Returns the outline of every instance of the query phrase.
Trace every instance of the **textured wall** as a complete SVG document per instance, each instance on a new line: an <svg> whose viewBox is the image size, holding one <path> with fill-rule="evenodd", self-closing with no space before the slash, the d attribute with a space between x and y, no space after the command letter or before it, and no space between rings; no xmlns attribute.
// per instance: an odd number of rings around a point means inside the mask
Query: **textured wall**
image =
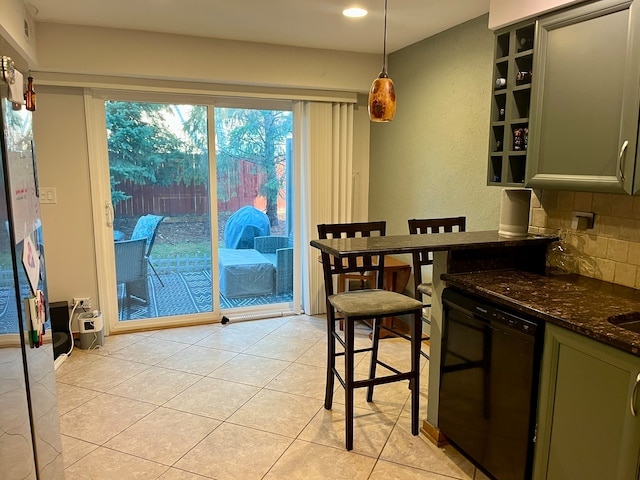
<svg viewBox="0 0 640 480"><path fill-rule="evenodd" d="M530 232L548 233L561 233L567 244L574 248L570 253L574 253L577 260L577 271L582 275L640 289L640 197L611 194L541 190L535 190L532 199L530 222ZM594 228L580 231L571 228L573 211L595 212Z"/></svg>
<svg viewBox="0 0 640 480"><path fill-rule="evenodd" d="M408 233L407 219L414 217L433 217L467 215L467 230L498 230L500 189L486 186L488 144L494 35L488 28L486 14L390 55L389 73L395 84L398 101L396 117L392 123L371 125L369 216L370 220L388 220L387 234Z"/></svg>

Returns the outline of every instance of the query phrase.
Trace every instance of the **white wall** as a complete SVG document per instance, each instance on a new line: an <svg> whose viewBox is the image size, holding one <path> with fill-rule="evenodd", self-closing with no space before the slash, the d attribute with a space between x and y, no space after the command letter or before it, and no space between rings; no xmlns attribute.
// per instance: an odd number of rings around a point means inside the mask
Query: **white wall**
<svg viewBox="0 0 640 480"><path fill-rule="evenodd" d="M467 216L467 230L498 230L500 188L486 186L494 35L487 27L487 19L485 15L394 53L390 58L389 73L394 82L398 100L396 118L389 124L372 124L369 207L369 219L387 221L387 235L408 233L407 219L415 217L431 218L463 215Z"/></svg>
<svg viewBox="0 0 640 480"><path fill-rule="evenodd" d="M31 67L35 66L37 60L36 49L36 30L35 23L21 0L2 0L0 3L0 36L7 42L20 58L20 62L17 66L21 71ZM28 37L25 31L25 21L27 24ZM1 52L0 55L16 55Z"/></svg>
<svg viewBox="0 0 640 480"><path fill-rule="evenodd" d="M38 23L38 70L73 73L242 85L254 85L334 90L366 93L379 68L380 56L376 55L290 47L157 33L55 24Z"/></svg>
<svg viewBox="0 0 640 480"><path fill-rule="evenodd" d="M37 83L38 105L34 120L40 185L57 189L58 203L42 207L44 239L46 243L50 301L69 300L75 296L90 296L94 300L93 308L99 308L94 237L92 227L91 193L89 183L88 148L82 85L89 75L94 82L99 75L107 75L114 88L120 82L189 87L186 81L197 82L198 88L212 84L226 84L256 92L265 87L348 92L366 92L379 69L379 56L284 47L162 34L50 24L38 24L38 69L34 74L35 79L47 80L47 85ZM356 112L354 148L357 163L363 175L368 173L369 126L366 108ZM366 178L360 190L365 199L355 203L356 215L366 216L368 183Z"/></svg>
<svg viewBox="0 0 640 480"><path fill-rule="evenodd" d="M33 116L39 181L40 187L56 187L57 204L41 204L41 214L43 222L43 236L46 254L49 301L70 301L74 297L92 297L95 309L99 306L98 302L91 208L91 199L87 158L87 143L82 89L39 87L37 91L37 109Z"/></svg>
<svg viewBox="0 0 640 480"><path fill-rule="evenodd" d="M526 19L549 12L556 9L578 3L584 2L586 0L537 0L531 1L495 0L490 0L489 15L489 20L488 24L490 29L498 29L508 25L517 23Z"/></svg>

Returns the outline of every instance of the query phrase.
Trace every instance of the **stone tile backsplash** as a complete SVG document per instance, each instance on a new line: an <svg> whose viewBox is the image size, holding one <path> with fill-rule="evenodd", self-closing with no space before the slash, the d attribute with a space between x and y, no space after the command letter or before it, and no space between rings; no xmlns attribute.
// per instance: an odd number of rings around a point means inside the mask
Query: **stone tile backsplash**
<svg viewBox="0 0 640 480"><path fill-rule="evenodd" d="M640 197L612 194L543 190L533 190L529 227L530 233L560 234L566 243L572 247L571 251L576 253L578 274L640 289ZM578 230L572 228L572 211L594 212L594 225L592 229Z"/></svg>

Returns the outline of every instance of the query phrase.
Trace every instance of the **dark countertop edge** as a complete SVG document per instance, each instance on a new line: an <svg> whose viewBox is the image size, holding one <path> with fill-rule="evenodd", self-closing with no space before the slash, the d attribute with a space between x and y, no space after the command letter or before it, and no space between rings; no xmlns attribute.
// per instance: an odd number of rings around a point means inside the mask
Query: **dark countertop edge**
<svg viewBox="0 0 640 480"><path fill-rule="evenodd" d="M593 322L582 322L574 319L568 320L543 311L533 305L522 302L471 282L467 280L474 272L462 274L442 274L441 278L447 285L470 293L512 310L544 321L575 332L636 356L640 358L640 335L609 323L606 319L599 319ZM611 284L615 288L634 290L627 287ZM609 283L597 280L588 279L605 284ZM542 274L537 276L544 277Z"/></svg>
<svg viewBox="0 0 640 480"><path fill-rule="evenodd" d="M425 235L395 235L359 238L347 238L320 240L311 240L309 245L332 255L342 257L350 255L358 255L374 253L395 254L402 254L411 253L418 250L443 251L496 247L507 247L512 246L546 244L558 240L558 236L548 235L532 234L522 237L508 237L499 235L497 230L493 231L465 232L436 233Z"/></svg>

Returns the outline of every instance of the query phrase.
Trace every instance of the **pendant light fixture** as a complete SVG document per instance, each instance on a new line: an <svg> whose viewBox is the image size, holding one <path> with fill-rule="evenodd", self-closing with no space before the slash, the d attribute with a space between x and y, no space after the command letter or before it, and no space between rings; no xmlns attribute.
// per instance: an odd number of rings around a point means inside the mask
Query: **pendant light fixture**
<svg viewBox="0 0 640 480"><path fill-rule="evenodd" d="M384 30L383 53L383 65L382 70L379 75L372 84L369 95L368 107L370 120L374 122L388 122L394 119L396 107L396 96L393 82L389 77L387 73L386 40L387 42L387 0L384 1Z"/></svg>

